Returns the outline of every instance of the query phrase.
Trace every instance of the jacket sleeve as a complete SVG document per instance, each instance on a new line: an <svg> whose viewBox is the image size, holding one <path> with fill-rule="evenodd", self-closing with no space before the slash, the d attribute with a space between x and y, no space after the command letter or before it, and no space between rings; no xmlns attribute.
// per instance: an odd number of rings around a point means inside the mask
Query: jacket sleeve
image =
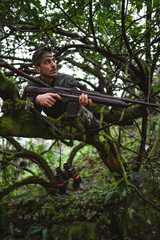
<svg viewBox="0 0 160 240"><path fill-rule="evenodd" d="M42 107L41 106L36 104L35 99L35 97L31 96L29 98L32 103L34 106L35 107L39 110L40 113L42 111ZM28 82L27 86L32 86L41 87L39 84L29 81ZM33 110L28 101L26 101L26 106L29 111L33 112Z"/></svg>

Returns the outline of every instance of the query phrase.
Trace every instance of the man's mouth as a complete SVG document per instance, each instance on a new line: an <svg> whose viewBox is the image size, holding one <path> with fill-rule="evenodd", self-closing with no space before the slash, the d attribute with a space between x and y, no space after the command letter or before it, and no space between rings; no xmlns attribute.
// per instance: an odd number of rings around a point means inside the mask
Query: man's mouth
<svg viewBox="0 0 160 240"><path fill-rule="evenodd" d="M50 72L53 73L57 73L57 72L56 68L55 70L51 70Z"/></svg>

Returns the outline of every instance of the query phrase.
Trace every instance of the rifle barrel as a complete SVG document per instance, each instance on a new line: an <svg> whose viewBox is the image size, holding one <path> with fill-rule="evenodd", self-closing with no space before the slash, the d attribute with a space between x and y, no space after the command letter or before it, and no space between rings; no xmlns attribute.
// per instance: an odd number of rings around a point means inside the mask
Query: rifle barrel
<svg viewBox="0 0 160 240"><path fill-rule="evenodd" d="M102 97L115 100L120 101L127 102L125 103L137 104L146 106L150 107L159 108L159 105L152 103L147 102L139 100L136 100L125 98L116 97L105 94L97 93L99 92L85 91L81 91L84 92L86 94L91 95L89 94L96 96Z"/></svg>

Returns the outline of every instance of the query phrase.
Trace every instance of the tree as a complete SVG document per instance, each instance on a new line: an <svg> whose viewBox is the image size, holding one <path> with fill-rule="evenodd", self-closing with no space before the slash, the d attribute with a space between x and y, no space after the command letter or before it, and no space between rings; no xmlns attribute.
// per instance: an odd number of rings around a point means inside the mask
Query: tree
<svg viewBox="0 0 160 240"><path fill-rule="evenodd" d="M41 119L25 109L25 102L21 100L21 93L27 79L38 81L30 60L31 55L35 49L45 45L52 46L60 69L65 65L73 70L77 81L96 91L114 96L122 96L134 99L140 99L147 102L158 102L159 89L158 85L159 61L159 9L157 0L147 1L108 1L73 1L56 1L52 0L44 2L31 0L17 1L1 1L1 46L0 63L1 69L0 80L1 84L0 95L3 100L2 115L0 119L0 135L12 143L16 150L1 149L1 156L8 166L13 160L17 162L19 158L28 158L44 170L47 178L41 179L37 176L32 176L14 184L14 188L24 184L39 183L49 191L54 193L56 186L53 172L44 160L40 156L25 149L13 137L19 137L53 139L58 139L66 143L68 137L64 134L60 136ZM93 110L96 117L110 126L106 131L101 131L97 134L81 136L73 139L93 145L98 151L103 161L111 172L115 172L127 182L123 159L125 155L125 139L130 129L132 133L138 128L140 135L138 140L134 139L133 133L131 137L135 142L130 150L137 155L133 157L134 162L133 166L135 170L139 170L148 161L153 161L159 141L159 131L156 130L159 125L151 120L158 115L158 110L139 106L131 106L125 110L95 105ZM64 132L68 130L69 122L65 114L58 119L50 119L58 128L63 127ZM77 119L72 124L73 131L83 131L85 126ZM8 188L1 191L1 197L12 189ZM149 133L152 129L156 137L154 142ZM81 69L81 76L76 74L77 69ZM116 135L112 131L112 123L115 127ZM148 151L145 149L149 145Z"/></svg>

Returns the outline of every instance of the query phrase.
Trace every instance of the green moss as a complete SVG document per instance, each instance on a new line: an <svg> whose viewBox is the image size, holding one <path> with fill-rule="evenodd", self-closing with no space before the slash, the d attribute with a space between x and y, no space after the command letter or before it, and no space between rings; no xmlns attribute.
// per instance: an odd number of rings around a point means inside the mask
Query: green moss
<svg viewBox="0 0 160 240"><path fill-rule="evenodd" d="M46 124L48 128L48 126L44 121L43 119L42 119L38 116L28 111L23 112L23 110L17 117L20 125L21 127L21 135L31 137L35 136L39 136L41 131L42 134L41 134L45 139L45 136L49 133L46 130Z"/></svg>
<svg viewBox="0 0 160 240"><path fill-rule="evenodd" d="M5 86L9 84L9 86L13 88L14 87L15 89L15 85L13 81L5 76L5 74L3 74L0 70L0 79L1 87Z"/></svg>
<svg viewBox="0 0 160 240"><path fill-rule="evenodd" d="M7 136L7 131L9 135L11 128L12 130L14 125L14 132L16 135L16 121L13 121L12 117L8 117L6 118L1 118L0 126L1 132L2 134L4 129L5 136L6 134Z"/></svg>
<svg viewBox="0 0 160 240"><path fill-rule="evenodd" d="M110 149L110 145L108 143L109 136L103 131L101 131L100 133L99 131L98 137L98 141L105 147L105 151L108 152Z"/></svg>
<svg viewBox="0 0 160 240"><path fill-rule="evenodd" d="M25 103L26 105L25 101L19 99L14 103L10 100L12 99L7 99L9 100L5 100L3 103L2 110L6 115L7 113L18 114L16 113L24 109L25 107Z"/></svg>
<svg viewBox="0 0 160 240"><path fill-rule="evenodd" d="M15 104L15 111L19 111L25 108L26 104L27 103L23 100L21 100L19 99Z"/></svg>
<svg viewBox="0 0 160 240"><path fill-rule="evenodd" d="M5 101L4 100L2 108L2 112L6 113L11 112L13 112L13 108L12 101L9 99Z"/></svg>

